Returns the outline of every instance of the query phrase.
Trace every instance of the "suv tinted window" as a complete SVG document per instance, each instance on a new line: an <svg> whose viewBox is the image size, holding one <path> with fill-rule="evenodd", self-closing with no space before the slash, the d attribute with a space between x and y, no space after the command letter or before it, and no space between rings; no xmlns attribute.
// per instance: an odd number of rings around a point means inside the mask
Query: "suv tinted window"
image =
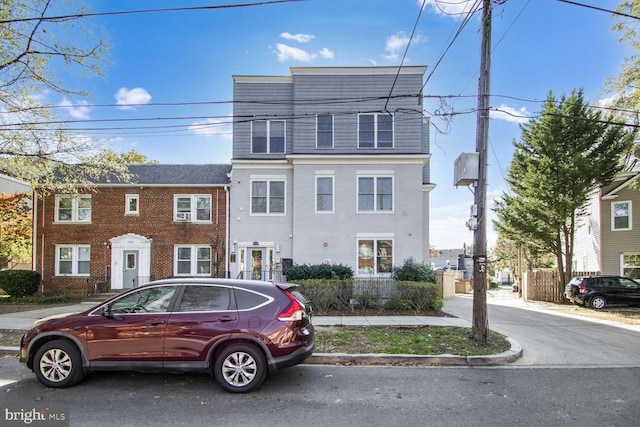
<svg viewBox="0 0 640 427"><path fill-rule="evenodd" d="M262 294L251 292L235 288L235 294L238 310L246 310L253 309L270 302L270 298Z"/></svg>
<svg viewBox="0 0 640 427"><path fill-rule="evenodd" d="M639 287L638 283L633 280L626 278L620 278L619 281L621 286L627 288L634 289Z"/></svg>
<svg viewBox="0 0 640 427"><path fill-rule="evenodd" d="M125 313L166 312L177 287L173 286L161 286L141 290L127 295L113 302L110 308L110 313Z"/></svg>
<svg viewBox="0 0 640 427"><path fill-rule="evenodd" d="M231 299L230 288L218 286L199 286L186 286L178 311L182 312L201 311L222 311L229 310Z"/></svg>

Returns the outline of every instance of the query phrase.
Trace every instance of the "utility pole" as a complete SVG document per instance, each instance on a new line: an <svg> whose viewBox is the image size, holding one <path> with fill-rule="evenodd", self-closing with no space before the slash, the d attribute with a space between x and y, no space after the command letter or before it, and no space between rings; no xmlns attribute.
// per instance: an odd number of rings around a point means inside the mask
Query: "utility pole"
<svg viewBox="0 0 640 427"><path fill-rule="evenodd" d="M483 343L487 342L488 324L486 297L487 273L487 259L486 228L487 224L486 205L487 165L487 155L489 116L490 67L491 45L491 0L483 0L482 29L481 60L478 93L476 145L479 163L477 184L474 196L474 202L477 207L477 227L474 233L474 281L473 304L472 334L475 341Z"/></svg>

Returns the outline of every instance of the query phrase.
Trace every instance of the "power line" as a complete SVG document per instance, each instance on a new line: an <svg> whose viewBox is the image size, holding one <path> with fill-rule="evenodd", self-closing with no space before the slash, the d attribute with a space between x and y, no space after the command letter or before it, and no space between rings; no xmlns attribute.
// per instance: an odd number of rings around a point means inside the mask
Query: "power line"
<svg viewBox="0 0 640 427"><path fill-rule="evenodd" d="M264 6L274 4L296 2L307 1L305 0L271 0L253 3L249 3L222 5L196 6L190 7L164 8L106 12L92 12L44 17L40 17L22 18L6 20L0 20L0 24L5 24L36 21L62 21L87 17L135 14L165 12L188 11L206 10L227 9L245 7Z"/></svg>
<svg viewBox="0 0 640 427"><path fill-rule="evenodd" d="M574 1L570 0L558 0L558 1L569 4L595 10L613 14L616 15L633 19L640 20L640 17L633 15L608 9L603 8Z"/></svg>

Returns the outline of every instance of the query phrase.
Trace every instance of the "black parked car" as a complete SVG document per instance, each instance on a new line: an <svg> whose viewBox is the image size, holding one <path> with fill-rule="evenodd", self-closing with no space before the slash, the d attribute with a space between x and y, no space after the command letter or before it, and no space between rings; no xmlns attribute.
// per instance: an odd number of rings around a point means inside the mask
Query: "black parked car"
<svg viewBox="0 0 640 427"><path fill-rule="evenodd" d="M611 304L631 305L636 306L640 305L640 283L629 278L616 276L594 276L592 277L575 277L566 285L565 292L565 298L574 303L583 306L588 306L595 309L602 309Z"/></svg>

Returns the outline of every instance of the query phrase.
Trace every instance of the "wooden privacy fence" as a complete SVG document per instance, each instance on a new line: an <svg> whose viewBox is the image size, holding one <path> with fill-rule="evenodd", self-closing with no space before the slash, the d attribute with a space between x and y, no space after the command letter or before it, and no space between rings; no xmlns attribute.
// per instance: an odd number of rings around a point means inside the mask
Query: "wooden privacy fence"
<svg viewBox="0 0 640 427"><path fill-rule="evenodd" d="M532 272L525 272L523 276L523 299L529 300L549 302L562 302L564 290L560 284L557 271L552 269L546 269L544 270L536 270Z"/></svg>

